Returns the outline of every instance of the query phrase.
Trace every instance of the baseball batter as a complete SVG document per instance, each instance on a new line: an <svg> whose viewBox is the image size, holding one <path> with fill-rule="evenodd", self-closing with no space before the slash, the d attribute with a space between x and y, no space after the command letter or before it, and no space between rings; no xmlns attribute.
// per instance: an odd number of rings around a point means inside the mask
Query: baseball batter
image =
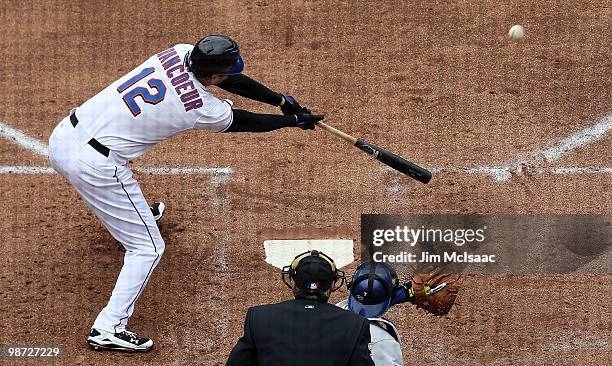
<svg viewBox="0 0 612 366"><path fill-rule="evenodd" d="M195 46L179 44L156 54L72 111L55 128L49 140L49 156L52 167L66 178L112 235L126 250L123 265L109 300L95 320L87 341L94 349L110 349L128 351L148 351L153 345L153 340L125 330L136 303L166 249L156 222L163 213L165 206L159 203L149 207L137 181L133 177L127 162L144 154L156 144L180 132L196 129L217 132L266 132L285 127L299 127L303 129L314 129L314 124L323 119L323 115L314 115L290 96L277 93L243 74L244 63L238 46L229 36L211 35L203 38ZM280 107L284 115L260 114L232 108L232 101L216 99L208 88L214 85L241 96Z"/></svg>

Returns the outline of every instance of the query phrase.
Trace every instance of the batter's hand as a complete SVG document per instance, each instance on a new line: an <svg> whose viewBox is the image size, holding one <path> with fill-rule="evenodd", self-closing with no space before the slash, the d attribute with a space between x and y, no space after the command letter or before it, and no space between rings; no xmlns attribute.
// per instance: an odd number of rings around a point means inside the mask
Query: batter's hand
<svg viewBox="0 0 612 366"><path fill-rule="evenodd" d="M308 113L300 113L296 114L296 127L298 127L304 130L314 130L315 128L315 123L324 119L324 115L315 115Z"/></svg>
<svg viewBox="0 0 612 366"><path fill-rule="evenodd" d="M284 115L295 115L301 113L305 113L309 114L312 112L308 108L302 107L296 99L289 95L281 94L284 101L280 108Z"/></svg>

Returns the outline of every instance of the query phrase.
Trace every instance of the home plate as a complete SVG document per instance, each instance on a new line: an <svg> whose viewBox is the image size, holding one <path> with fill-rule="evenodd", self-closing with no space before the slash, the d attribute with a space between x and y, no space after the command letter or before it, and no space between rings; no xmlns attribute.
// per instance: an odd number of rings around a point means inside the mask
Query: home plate
<svg viewBox="0 0 612 366"><path fill-rule="evenodd" d="M353 240L336 239L316 240L304 239L302 240L268 240L264 241L264 246L266 257L265 261L275 267L282 269L282 267L290 265L294 258L300 254L310 250L317 250L322 252L332 258L338 268L348 265L354 261L353 252Z"/></svg>

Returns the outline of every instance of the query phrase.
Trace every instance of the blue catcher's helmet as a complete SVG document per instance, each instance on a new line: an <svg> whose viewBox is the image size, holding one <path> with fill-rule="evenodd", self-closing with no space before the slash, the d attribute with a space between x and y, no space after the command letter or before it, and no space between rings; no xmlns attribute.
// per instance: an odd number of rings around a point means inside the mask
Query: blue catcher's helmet
<svg viewBox="0 0 612 366"><path fill-rule="evenodd" d="M349 289L348 308L353 312L362 316L370 318L380 317L390 307L395 288L398 286L398 277L396 271L385 264L372 261L363 263L358 267L350 282L347 284Z"/></svg>

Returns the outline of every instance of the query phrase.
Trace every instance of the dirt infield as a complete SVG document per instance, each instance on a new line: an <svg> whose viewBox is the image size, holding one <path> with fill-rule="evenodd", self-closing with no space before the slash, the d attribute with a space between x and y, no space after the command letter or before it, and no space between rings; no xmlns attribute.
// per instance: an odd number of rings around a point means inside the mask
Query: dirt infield
<svg viewBox="0 0 612 366"><path fill-rule="evenodd" d="M343 2L327 1L214 1L179 5L174 2L78 2L70 6L62 1L21 2L4 0L0 5L1 38L0 121L46 143L57 122L68 112L151 55L177 43L193 43L207 33L229 34L239 42L246 62L245 73L279 91L290 92L339 129L364 137L428 167L472 168L508 165L593 125L612 113L612 11L608 1L491 1L478 5L468 1ZM184 133L164 142L131 165L135 167L232 167L231 175L190 174L162 175L135 173L148 200L165 200L169 211L159 226L168 248L129 320L131 328L156 340L156 348L148 354L132 355L92 352L85 343L88 328L107 300L121 265L123 252L67 183L57 174L0 174L0 194L5 212L0 227L0 345L63 345L65 364L223 364L241 332L246 308L290 297L276 270L264 263L263 240L293 238L346 238L360 240L360 213L611 213L612 173L522 173L504 181L462 169L436 174L429 185L422 185L389 170L325 132L289 129L267 134L228 134ZM434 318L409 306L398 306L389 313L401 332L406 365L609 365L612 349L612 276L583 275L515 276L468 276L455 308L445 318ZM563 154L546 167L612 167L612 133ZM46 159L21 148L9 139L0 138L0 166L48 166ZM526 38L512 43L504 36L510 26L519 23L526 27ZM273 109L233 96L237 107L272 113ZM347 295L343 292L331 296L334 302Z"/></svg>

